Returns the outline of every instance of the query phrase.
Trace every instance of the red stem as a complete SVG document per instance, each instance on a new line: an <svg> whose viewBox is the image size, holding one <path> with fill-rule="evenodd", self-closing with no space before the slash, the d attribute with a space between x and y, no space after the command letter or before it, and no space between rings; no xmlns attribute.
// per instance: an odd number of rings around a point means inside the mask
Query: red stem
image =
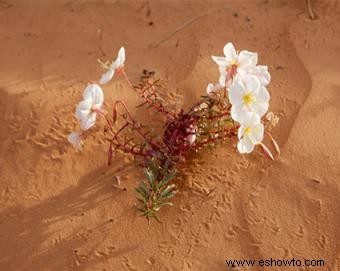
<svg viewBox="0 0 340 271"><path fill-rule="evenodd" d="M127 113L130 120L126 120L132 127L133 130L137 131L137 133L151 145L159 150L162 148L157 144L153 143L152 140L151 140L145 136L145 134L141 131L141 127L138 127L139 124L138 123L132 116L130 112L124 102L120 101L116 101L114 105L115 109L116 108L118 104L122 105L125 110Z"/></svg>
<svg viewBox="0 0 340 271"><path fill-rule="evenodd" d="M214 120L212 119L220 118L229 114L230 114L229 109L228 107L228 111L222 113L214 116L207 117L208 120Z"/></svg>
<svg viewBox="0 0 340 271"><path fill-rule="evenodd" d="M130 122L128 121L116 132L114 132L112 125L106 114L98 109L92 109L93 111L97 113L104 118L107 122L113 135L113 138L109 139L107 139L114 147L120 149L124 152L126 153L130 153L134 155L140 155L145 156L149 155L140 151L135 151L135 146L129 148L125 145L123 145L119 142L118 137L118 136L124 129L130 125L132 125L134 129L136 126ZM124 108L128 114L129 118L135 123L137 122L132 118L131 114L124 103L121 101L117 101L114 105L115 108L117 104L122 104ZM145 140L149 140L137 129L135 129L138 133L142 135ZM156 146L153 142L147 142L150 144ZM116 140L116 143L112 141Z"/></svg>
<svg viewBox="0 0 340 271"><path fill-rule="evenodd" d="M162 104L160 104L156 105L152 100L151 101L149 95L145 95L146 90L144 90L141 94L138 90L131 82L128 77L124 69L123 71L122 69L121 73L126 81L130 87L131 88L136 92L145 100L154 108L159 112L160 112L169 119L173 119L176 118L176 114L172 112L166 110ZM150 96L155 96L153 97L157 98L157 94L154 92L152 92Z"/></svg>
<svg viewBox="0 0 340 271"><path fill-rule="evenodd" d="M148 155L148 153L143 153L142 149L141 149L137 151L135 149L136 146L131 147L119 144L120 143L112 143L115 148L115 149L119 149L123 151L124 153L128 153L138 156L136 155L147 157Z"/></svg>
<svg viewBox="0 0 340 271"><path fill-rule="evenodd" d="M192 146L196 149L200 148L206 145L207 144L215 142L216 140L223 139L229 136L233 136L233 134L238 127L233 127L229 129L224 129L220 131L210 131L207 133L212 134L218 134L218 137L209 138L206 140ZM223 136L220 135L225 132L227 133Z"/></svg>

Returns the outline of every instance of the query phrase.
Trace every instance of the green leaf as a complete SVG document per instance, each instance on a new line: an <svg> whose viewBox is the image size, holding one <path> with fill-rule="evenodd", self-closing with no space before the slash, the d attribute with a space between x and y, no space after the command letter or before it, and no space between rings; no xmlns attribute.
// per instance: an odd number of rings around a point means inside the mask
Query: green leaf
<svg viewBox="0 0 340 271"><path fill-rule="evenodd" d="M176 176L177 174L176 170L174 170L172 171L163 178L162 181L165 185L166 184Z"/></svg>
<svg viewBox="0 0 340 271"><path fill-rule="evenodd" d="M168 196L172 191L175 187L175 185L173 184L171 185L170 185L165 189L161 192L160 196L163 198Z"/></svg>
<svg viewBox="0 0 340 271"><path fill-rule="evenodd" d="M159 166L152 160L148 160L147 164L148 164L149 169L150 169L154 176L154 179L157 180L159 176Z"/></svg>
<svg viewBox="0 0 340 271"><path fill-rule="evenodd" d="M175 192L177 191L174 191L167 194L168 195L161 197L164 199L169 199L175 196L177 194Z"/></svg>
<svg viewBox="0 0 340 271"><path fill-rule="evenodd" d="M157 207L159 207L159 208L163 206L173 206L173 203L169 202L162 202L158 204Z"/></svg>
<svg viewBox="0 0 340 271"><path fill-rule="evenodd" d="M174 170L168 174L160 181L156 187L156 191L157 191L167 184L168 184L168 182L174 178L176 176L177 172Z"/></svg>
<svg viewBox="0 0 340 271"><path fill-rule="evenodd" d="M148 187L146 186L144 182L142 182L139 186L135 188L135 191L140 194L142 195L142 197L146 199L147 201L150 195Z"/></svg>
<svg viewBox="0 0 340 271"><path fill-rule="evenodd" d="M150 169L145 168L144 171L145 174L152 190L155 190L155 177L153 173Z"/></svg>

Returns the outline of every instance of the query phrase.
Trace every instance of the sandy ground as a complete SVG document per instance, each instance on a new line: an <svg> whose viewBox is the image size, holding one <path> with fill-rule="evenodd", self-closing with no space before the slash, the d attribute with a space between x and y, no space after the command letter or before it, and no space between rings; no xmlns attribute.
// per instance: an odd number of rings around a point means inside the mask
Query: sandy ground
<svg viewBox="0 0 340 271"><path fill-rule="evenodd" d="M323 270L340 271L340 76L340 9L338 1L312 1L317 20L312 21L308 17L305 1L157 1L90 1L0 1L0 270L54 270L155 270L159 271L194 270L207 271L227 270L225 259L323 259L327 266L323 268L268 268L260 270ZM186 108L204 93L207 83L218 80L218 70L209 55L220 55L224 44L231 40L237 48L259 52L260 64L268 64L272 75L271 92L271 110L280 114L281 120L274 133L282 149L282 157L272 163L257 153L246 156L240 156L230 144L221 145L213 152L206 152L184 165L178 183L181 189L173 208L164 208L161 214L162 223L147 224L146 220L136 215L134 188L143 175L128 158L117 157L111 167L106 166L106 144L99 138L87 142L84 152L79 155L66 141L65 136L77 126L72 113L87 82L98 79L102 71L96 62L97 58L107 59L115 54L122 44L127 50L126 68L132 79L137 79L144 68L151 69L166 79L172 92L183 96L182 102ZM121 98L132 106L139 102L123 81L119 80L105 88L107 100ZM154 125L162 124L153 114L140 111L137 117ZM184 22L201 15L195 21L170 36ZM114 175L122 176L122 187L114 187Z"/></svg>

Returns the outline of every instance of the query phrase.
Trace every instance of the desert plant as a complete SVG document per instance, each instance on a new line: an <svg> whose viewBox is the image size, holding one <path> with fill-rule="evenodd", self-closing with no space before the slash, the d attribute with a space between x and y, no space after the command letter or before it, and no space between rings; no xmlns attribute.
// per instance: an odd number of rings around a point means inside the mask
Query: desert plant
<svg viewBox="0 0 340 271"><path fill-rule="evenodd" d="M251 153L257 145L269 159L274 160L274 156L262 142L265 134L269 137L276 152L280 154L279 146L269 131L278 123L278 118L271 112L267 114L270 96L266 88L270 81L270 75L266 66L257 66L257 54L246 51L236 52L232 43L227 43L224 48L224 57L212 57L219 67L220 76L217 84L208 84L206 95L202 95L199 101L191 107L188 111L169 109L166 103L157 90L162 86L162 81L155 78L154 72L144 71L139 83L135 84L131 83L124 68L125 56L125 48L120 49L116 60L107 62L98 61L106 71L98 82L103 85L108 83L113 77L115 73L122 76L130 87L143 101L138 107L155 110L164 117L163 135L155 134L151 128L138 122L123 101L114 101L111 114L103 109L104 96L102 88L97 84L89 84L84 91L83 100L77 106L75 116L80 122L80 132L72 132L67 138L78 150L82 149L84 139L92 130L98 116L105 120L103 135L109 146L108 153L108 162L110 166L114 151L118 151L133 155L138 165L144 169L145 179L136 187L137 201L136 206L140 213L148 219L153 218L158 220L157 213L163 206L172 206L171 198L178 192L174 180L177 174L176 165L185 159L189 153L201 151L205 147L213 147L219 142L235 137L239 139L237 148L240 153Z"/></svg>

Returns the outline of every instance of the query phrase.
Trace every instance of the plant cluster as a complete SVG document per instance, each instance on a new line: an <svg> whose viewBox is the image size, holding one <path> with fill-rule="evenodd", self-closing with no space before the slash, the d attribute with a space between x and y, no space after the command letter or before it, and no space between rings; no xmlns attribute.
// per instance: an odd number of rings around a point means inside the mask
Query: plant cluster
<svg viewBox="0 0 340 271"><path fill-rule="evenodd" d="M91 133L98 117L105 121L104 128L102 135L108 143L108 164L111 164L114 152L121 152L132 155L139 166L143 168L146 179L136 187L137 201L136 208L147 218L157 218L157 213L162 206L172 205L170 200L177 192L176 186L173 181L177 173L176 165L185 159L190 152L198 152L205 147L213 147L219 142L232 138L238 138L237 150L241 153L250 153L258 145L267 157L274 160L274 156L262 142L265 134L269 137L276 152L280 154L278 145L270 133L270 129L277 124L278 118L271 112L267 113L269 105L270 96L267 87L271 79L267 67L257 65L257 54L244 50L238 53L232 44L228 42L223 49L224 53L223 57L212 56L213 61L218 65L220 73L218 83L208 84L206 95L202 95L199 101L187 111L181 110L170 110L157 90L162 87L162 82L156 79L153 72L144 71L140 82L136 84L131 83L125 70L125 51L123 47L119 50L117 58L113 61L99 62L106 71L99 80L99 84L90 84L85 88L82 101L77 105L75 115L80 123L80 131L69 134L68 139L76 149L81 150L87 135ZM165 121L162 135L155 134L151 128L142 124L133 116L124 102L119 100L113 103L111 113L103 108L104 96L101 86L110 82L115 74L122 76L128 85L143 101L138 107L150 108L162 115Z"/></svg>

